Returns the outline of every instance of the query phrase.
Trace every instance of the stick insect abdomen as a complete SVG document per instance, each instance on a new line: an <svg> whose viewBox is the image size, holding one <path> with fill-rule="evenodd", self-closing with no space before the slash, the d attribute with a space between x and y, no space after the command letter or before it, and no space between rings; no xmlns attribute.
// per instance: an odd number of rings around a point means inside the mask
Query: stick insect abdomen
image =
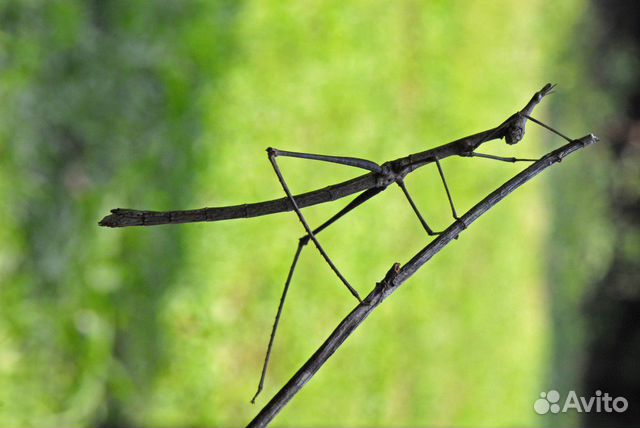
<svg viewBox="0 0 640 428"><path fill-rule="evenodd" d="M283 212L292 211L293 207L287 197L257 203L220 207L211 207L192 210L166 211L148 211L117 208L99 222L99 226L114 227L148 226L197 222L206 222L255 217ZM347 181L328 186L324 188L294 196L298 207L303 208L339 199L376 186L377 174L372 172L357 177Z"/></svg>

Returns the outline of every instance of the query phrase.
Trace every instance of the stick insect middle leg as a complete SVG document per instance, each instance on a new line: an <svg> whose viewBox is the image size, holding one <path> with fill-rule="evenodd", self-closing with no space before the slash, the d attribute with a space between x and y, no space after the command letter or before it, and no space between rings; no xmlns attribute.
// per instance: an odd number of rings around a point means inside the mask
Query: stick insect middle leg
<svg viewBox="0 0 640 428"><path fill-rule="evenodd" d="M439 235L442 232L435 232L431 229L422 215L418 209L416 205L408 191L402 179L401 179L396 181L396 182L403 192L408 201L419 220L421 224L429 236Z"/></svg>
<svg viewBox="0 0 640 428"><path fill-rule="evenodd" d="M457 214L450 191L445 178L443 170L439 161L438 158L435 158L435 162L437 166L438 171L445 189L450 206L452 213L452 215L455 220L459 220L460 219L458 215Z"/></svg>
<svg viewBox="0 0 640 428"><path fill-rule="evenodd" d="M418 209L407 189L402 179L396 180L396 182L403 192L423 227L429 236L441 235L442 231L435 232L431 229ZM460 220L457 214L449 188L442 168L438 159L435 157L435 162L437 166L440 177L447 195L453 218L458 221ZM463 221L463 225L466 229L466 226Z"/></svg>
<svg viewBox="0 0 640 428"><path fill-rule="evenodd" d="M270 359L275 338L286 298L293 275L302 251L311 238L311 234L307 234L300 239L291 265L285 283L277 310L274 323L271 331L257 391L251 401L253 404L263 388L267 370ZM339 219L368 200L382 191L384 187L370 188L359 195L346 206L322 224L312 231L315 236Z"/></svg>

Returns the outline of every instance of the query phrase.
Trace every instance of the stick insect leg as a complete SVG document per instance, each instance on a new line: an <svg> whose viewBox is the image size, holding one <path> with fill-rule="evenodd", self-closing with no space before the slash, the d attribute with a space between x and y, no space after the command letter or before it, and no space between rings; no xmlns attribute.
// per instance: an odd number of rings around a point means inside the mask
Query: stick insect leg
<svg viewBox="0 0 640 428"><path fill-rule="evenodd" d="M302 250L310 240L310 235L307 234L300 239L286 280L277 310L275 320L272 328L264 361L257 391L250 402L255 404L255 400L263 388L267 370L271 355L272 349L283 308L292 278ZM343 216L382 191L385 188L373 188L365 191L359 195L340 211L318 227L313 230L314 235L318 234Z"/></svg>
<svg viewBox="0 0 640 428"><path fill-rule="evenodd" d="M459 220L459 218L456 212L452 197L445 178L443 170L438 159L436 157L435 160L438 170L440 176L444 186L447 195L454 219Z"/></svg>
<svg viewBox="0 0 640 428"><path fill-rule="evenodd" d="M267 151L274 156L282 156L315 160L327 162L356 167L374 172L381 172L382 168L374 162L365 159L350 157L332 156L315 154L296 152L285 151L272 148L267 149Z"/></svg>
<svg viewBox="0 0 640 428"><path fill-rule="evenodd" d="M414 212L417 216L420 222L425 230L429 236L439 235L441 232L435 232L430 228L418 209L412 198L409 193L405 185L403 180L398 180L397 183L402 190L404 194L409 202Z"/></svg>
<svg viewBox="0 0 640 428"><path fill-rule="evenodd" d="M362 300L357 292L340 272L332 261L315 236L298 206L280 170L276 160L277 152L270 148L268 151L270 161L281 185L287 196L295 212L307 233L324 259L330 267L351 293L360 303Z"/></svg>
<svg viewBox="0 0 640 428"><path fill-rule="evenodd" d="M535 162L540 159L523 158L507 157L503 157L494 155L475 152L471 152L466 156L471 157L476 157L490 159L499 161L512 163L519 162Z"/></svg>

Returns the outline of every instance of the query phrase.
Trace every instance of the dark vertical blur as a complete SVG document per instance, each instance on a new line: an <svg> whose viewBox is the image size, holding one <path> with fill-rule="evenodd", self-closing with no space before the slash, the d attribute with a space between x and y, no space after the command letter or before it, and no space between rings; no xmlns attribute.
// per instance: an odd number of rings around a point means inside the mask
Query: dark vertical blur
<svg viewBox="0 0 640 428"><path fill-rule="evenodd" d="M595 287L595 291L585 305L589 326L588 350L583 381L585 392L606 391L612 396L623 396L629 401L629 408L623 413L594 412L582 413L583 425L594 427L605 426L634 427L640 426L640 171L640 74L637 67L637 60L631 63L617 60L622 51L629 58L640 58L640 4L635 0L594 0L600 28L599 36L594 40L591 62L592 78L602 88L621 87L619 103L622 108L618 115L616 123L611 123L608 135L602 136L612 155L615 167L610 181L609 204L614 225L614 255L606 275Z"/></svg>

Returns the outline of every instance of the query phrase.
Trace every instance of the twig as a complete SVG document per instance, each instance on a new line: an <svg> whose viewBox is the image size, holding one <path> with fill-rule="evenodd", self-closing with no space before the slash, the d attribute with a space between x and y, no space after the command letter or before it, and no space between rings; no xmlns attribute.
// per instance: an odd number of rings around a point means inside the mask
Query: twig
<svg viewBox="0 0 640 428"><path fill-rule="evenodd" d="M267 404L249 424L249 427L265 427L314 375L360 324L368 317L371 312L427 262L466 229L469 225L515 190L544 170L580 148L597 142L595 135L589 134L547 154L491 193L462 216L402 267L396 262L382 281L377 284L367 297L348 314L320 347Z"/></svg>

